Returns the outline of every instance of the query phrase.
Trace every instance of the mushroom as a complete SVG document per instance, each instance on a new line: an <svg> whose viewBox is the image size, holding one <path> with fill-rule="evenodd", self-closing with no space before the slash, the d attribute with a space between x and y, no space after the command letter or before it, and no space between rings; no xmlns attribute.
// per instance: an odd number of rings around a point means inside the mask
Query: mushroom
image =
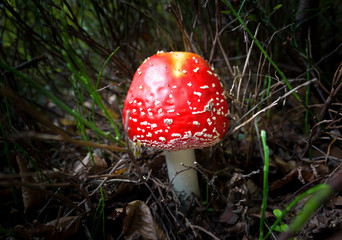
<svg viewBox="0 0 342 240"><path fill-rule="evenodd" d="M173 184L173 188L177 195L184 193L186 199L193 193L199 196L200 192L196 171L193 167L196 161L194 149L207 147L218 143L227 131L229 122L228 115L228 107L221 84L216 74L206 61L196 54L187 52L160 52L146 59L137 70L134 76L124 104L123 119L125 125L127 113L129 113L126 129L129 138L134 142L138 142L147 147L164 150L166 158L169 179Z"/></svg>

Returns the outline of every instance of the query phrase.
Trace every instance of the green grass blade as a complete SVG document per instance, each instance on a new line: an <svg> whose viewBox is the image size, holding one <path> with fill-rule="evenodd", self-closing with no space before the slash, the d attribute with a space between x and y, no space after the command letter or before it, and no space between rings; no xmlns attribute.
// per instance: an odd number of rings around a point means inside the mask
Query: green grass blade
<svg viewBox="0 0 342 240"><path fill-rule="evenodd" d="M66 14L64 8L61 12L61 18L63 21L63 40L64 46L66 50L62 50L62 54L67 61L67 65L71 72L75 74L75 75L83 84L89 93L91 97L96 103L100 108L111 124L114 130L115 134L115 139L118 143L120 140L120 134L119 130L117 126L113 120L110 114L103 103L101 98L95 87L92 83L88 75L82 62L78 58L76 53L70 43L67 29Z"/></svg>
<svg viewBox="0 0 342 240"><path fill-rule="evenodd" d="M261 130L261 137L263 146L264 154L264 166L263 173L264 171L263 184L263 196L261 208L260 226L259 230L260 229L259 239L263 239L264 231L264 222L266 209L267 205L268 191L268 182L269 162L269 149L267 145L266 138L266 132L265 130Z"/></svg>
<svg viewBox="0 0 342 240"><path fill-rule="evenodd" d="M255 38L247 26L239 15L234 9L230 2L231 1L222 0L230 9L235 16L239 21L240 23L244 28L248 34L252 39L255 43L266 58L276 70L279 74L282 79L283 79L289 90L292 90L293 88L291 84L289 82L285 75L270 57L265 50L261 45L259 41ZM300 98L296 92L293 92L294 97L300 102L302 102Z"/></svg>
<svg viewBox="0 0 342 240"><path fill-rule="evenodd" d="M310 219L312 215L330 195L332 192L332 187L326 184L321 184L323 185L319 185L319 186L315 192L315 193L308 201L304 206L301 212L293 221L289 227L289 229L290 233L294 234L300 230L306 222Z"/></svg>
<svg viewBox="0 0 342 240"><path fill-rule="evenodd" d="M269 232L265 235L264 240L267 239L283 219L288 212L300 201L308 196L313 194L317 192L318 193L320 193L315 197L311 198L305 205L303 209L301 214L297 216L297 217L293 222L290 227L290 231L293 233L297 232L309 218L314 211L319 207L322 201L322 199L325 199L332 191L331 187L329 185L325 184L320 184L309 189L295 198L282 212L282 215L277 218L277 219L270 228Z"/></svg>
<svg viewBox="0 0 342 240"><path fill-rule="evenodd" d="M45 96L48 98L64 111L91 129L97 134L101 136L114 142L118 142L116 138L115 138L110 134L101 130L98 128L92 123L83 118L83 117L74 110L69 107L63 102L54 95L48 90L46 89L38 83L26 75L9 66L5 63L2 61L0 61L0 67L1 67L9 71L20 78L22 80L40 92Z"/></svg>

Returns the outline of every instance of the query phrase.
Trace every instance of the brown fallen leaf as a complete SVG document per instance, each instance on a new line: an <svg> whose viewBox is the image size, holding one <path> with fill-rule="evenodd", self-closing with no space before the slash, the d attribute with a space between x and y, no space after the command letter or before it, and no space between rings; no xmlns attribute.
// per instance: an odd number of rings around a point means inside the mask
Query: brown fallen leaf
<svg viewBox="0 0 342 240"><path fill-rule="evenodd" d="M237 222L238 218L237 214L234 213L232 208L227 206L225 209L225 211L221 214L219 218L219 222L224 223L231 224L235 224Z"/></svg>
<svg viewBox="0 0 342 240"><path fill-rule="evenodd" d="M312 165L308 165L298 166L287 174L281 179L279 179L275 181L271 184L269 189L270 191L274 191L283 187L288 184L297 179L304 184L312 181L320 176L323 176L327 174L329 170L328 169L326 165L322 164L310 164Z"/></svg>
<svg viewBox="0 0 342 240"><path fill-rule="evenodd" d="M338 196L332 201L334 201L334 205L340 207L342 206L342 196Z"/></svg>
<svg viewBox="0 0 342 240"><path fill-rule="evenodd" d="M34 189L26 186L22 186L21 189L24 208L24 212L27 213L34 209L38 207L44 199L44 191L41 189ZM31 172L27 166L25 161L19 154L17 155L16 156L16 160L18 164L19 169L19 173L21 177L21 182L25 184L30 183L36 183L36 181L32 176L28 176Z"/></svg>
<svg viewBox="0 0 342 240"><path fill-rule="evenodd" d="M88 173L92 174L100 172L108 168L108 166L105 160L103 159L95 153L92 154L94 162L92 159L89 153L87 155L82 161L77 163L74 169L74 172L77 174L81 173L82 171L87 170Z"/></svg>
<svg viewBox="0 0 342 240"><path fill-rule="evenodd" d="M140 239L145 240L160 240L167 239L165 234L155 221L148 206L142 201L137 200L131 202L127 204L126 209L126 215L123 222L123 230L125 237L125 239L130 240Z"/></svg>
<svg viewBox="0 0 342 240"><path fill-rule="evenodd" d="M69 236L75 233L79 230L80 222L80 216L69 216L67 217L63 217L49 222L45 224L42 224L35 220L32 225L25 227L21 225L15 226L14 231L17 236L24 239L31 239L35 237L43 237L46 239L65 239Z"/></svg>
<svg viewBox="0 0 342 240"><path fill-rule="evenodd" d="M48 227L51 226L53 227L53 232L51 232L52 236L58 236L57 239L64 239L69 236L77 232L79 228L81 220L79 216L69 216L65 217L62 217L59 219L54 220L49 222L44 225Z"/></svg>

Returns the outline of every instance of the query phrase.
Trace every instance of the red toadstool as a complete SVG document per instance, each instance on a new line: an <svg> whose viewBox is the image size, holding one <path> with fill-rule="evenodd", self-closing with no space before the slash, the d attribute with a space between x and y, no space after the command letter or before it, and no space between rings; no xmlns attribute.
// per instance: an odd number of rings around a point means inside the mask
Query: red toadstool
<svg viewBox="0 0 342 240"><path fill-rule="evenodd" d="M129 138L134 142L139 142L143 145L148 147L165 150L169 179L173 179L173 187L176 193L185 192L185 197L189 197L192 193L199 195L200 193L197 176L197 172L193 169L189 169L180 173L174 178L176 173L186 168L182 165L194 166L195 158L194 149L207 147L218 143L227 131L229 122L228 116L228 105L224 96L224 91L216 74L206 61L196 54L187 52L160 52L146 59L136 71L124 104L123 117L125 123L128 111L129 115L126 130Z"/></svg>

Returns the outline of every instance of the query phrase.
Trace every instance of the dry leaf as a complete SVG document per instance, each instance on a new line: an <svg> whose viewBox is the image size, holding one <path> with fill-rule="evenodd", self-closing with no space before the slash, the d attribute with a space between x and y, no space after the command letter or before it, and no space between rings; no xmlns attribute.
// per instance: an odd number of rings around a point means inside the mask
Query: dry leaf
<svg viewBox="0 0 342 240"><path fill-rule="evenodd" d="M64 126L68 127L71 126L76 126L76 121L74 119L62 118L60 119L59 119L61 124Z"/></svg>
<svg viewBox="0 0 342 240"><path fill-rule="evenodd" d="M54 232L52 232L53 236L55 237L57 233L59 239L65 239L66 237L71 235L77 232L79 228L80 224L80 217L78 216L68 216L66 217L62 217L62 218L51 221L45 224L46 227L52 226L54 230Z"/></svg>
<svg viewBox="0 0 342 240"><path fill-rule="evenodd" d="M326 166L322 164L318 165L314 165L312 164L308 166L306 165L297 167L291 171L285 176L281 179L279 179L273 182L270 187L270 191L273 191L281 188L288 184L290 184L297 179L303 183L304 184L308 182L310 182L317 178L319 176L323 176L327 174L328 170L327 166Z"/></svg>
<svg viewBox="0 0 342 240"><path fill-rule="evenodd" d="M45 224L42 224L37 221L34 221L34 224L27 227L20 225L15 226L14 231L17 236L26 239L30 239L36 237L43 237L46 239L65 239L69 236L75 233L79 230L80 222L80 216L69 216L68 217L64 217L49 222Z"/></svg>
<svg viewBox="0 0 342 240"><path fill-rule="evenodd" d="M233 214L233 210L232 208L227 206L225 209L225 211L221 214L219 218L219 222L224 223L231 224L235 224L237 222L238 218L238 217L234 212Z"/></svg>
<svg viewBox="0 0 342 240"><path fill-rule="evenodd" d="M34 209L39 206L42 201L44 198L44 194L43 190L39 189L35 189L25 186L21 186L24 209L25 214L26 213L30 212L30 210ZM28 176L31 172L26 165L26 163L24 159L18 154L17 156L16 154L16 160L18 164L19 168L19 173L21 177L21 182L24 183L34 183L36 182L34 178L32 176Z"/></svg>
<svg viewBox="0 0 342 240"><path fill-rule="evenodd" d="M342 196L338 196L335 198L334 198L333 202L334 200L334 205L338 207L341 207L342 205Z"/></svg>
<svg viewBox="0 0 342 240"><path fill-rule="evenodd" d="M149 207L143 202L139 200L131 202L126 206L126 215L124 219L123 226L123 231L127 240L141 239L146 240L152 240L167 239L165 234L161 228L157 224L154 220L150 211Z"/></svg>
<svg viewBox="0 0 342 240"><path fill-rule="evenodd" d="M74 169L74 171L77 175L78 174L84 170L86 169L88 172L89 173L94 173L102 171L108 168L108 166L105 160L100 157L95 153L92 154L94 161L92 161L92 159L90 155L90 153L88 153L86 157L80 162L77 163Z"/></svg>

